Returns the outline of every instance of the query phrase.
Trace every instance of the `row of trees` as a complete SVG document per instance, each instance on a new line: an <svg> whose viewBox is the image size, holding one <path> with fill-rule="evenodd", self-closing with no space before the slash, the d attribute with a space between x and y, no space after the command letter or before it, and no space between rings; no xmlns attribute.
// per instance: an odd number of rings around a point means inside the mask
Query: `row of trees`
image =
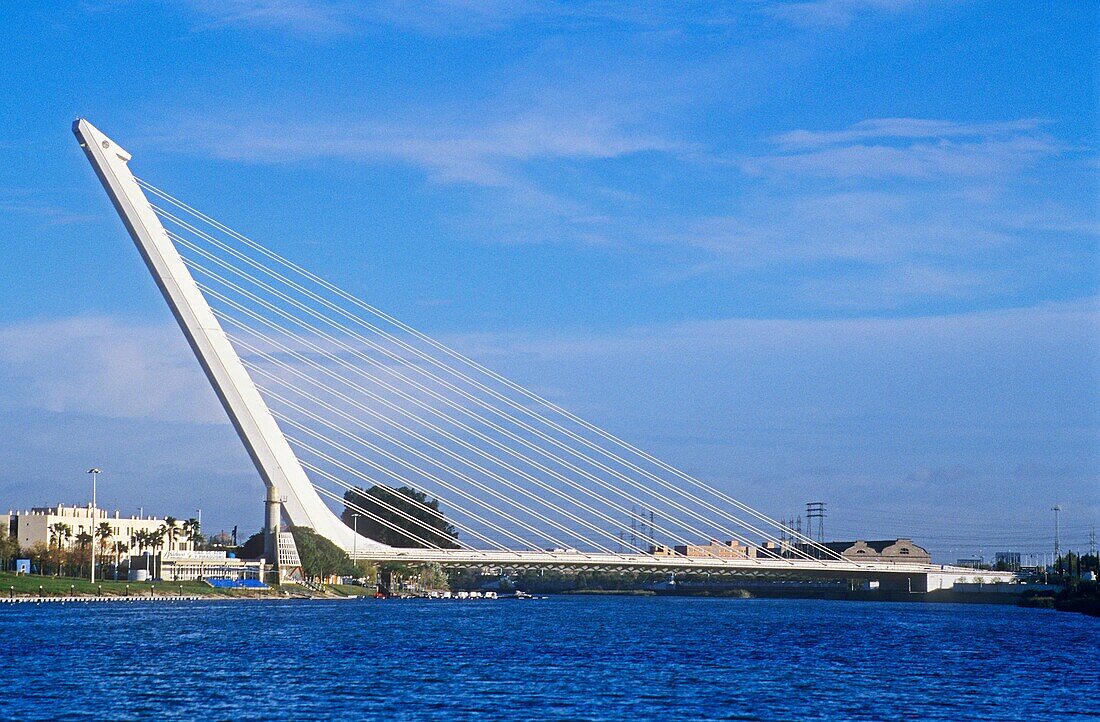
<svg viewBox="0 0 1100 722"><path fill-rule="evenodd" d="M1052 572L1056 575L1062 577L1080 577L1086 572L1100 572L1100 559L1097 554L1088 554L1082 555L1073 551L1069 551L1058 558L1052 566Z"/></svg>
<svg viewBox="0 0 1100 722"><path fill-rule="evenodd" d="M154 530L138 530L127 540L116 538L110 523L106 521L99 523L91 533L84 531L75 534L71 524L57 521L48 528L48 543L32 545L30 549L20 549L18 540L4 533L0 538L0 569L9 569L14 559L21 556L30 559L40 573L75 576L85 576L91 569L91 549L95 546L97 571L102 577L104 568L119 569L123 557L129 553L158 552L166 546L171 549L181 540L192 544L195 549L205 545L199 522L195 518L182 521L168 516L164 523Z"/></svg>
<svg viewBox="0 0 1100 722"><path fill-rule="evenodd" d="M0 528L0 569L9 569L13 563L13 560L19 556L20 548L17 539L8 535L6 529Z"/></svg>

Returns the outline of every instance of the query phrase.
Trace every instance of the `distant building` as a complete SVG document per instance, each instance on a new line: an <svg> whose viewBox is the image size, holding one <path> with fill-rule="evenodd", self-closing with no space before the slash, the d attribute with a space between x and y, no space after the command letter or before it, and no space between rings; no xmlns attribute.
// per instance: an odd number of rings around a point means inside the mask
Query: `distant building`
<svg viewBox="0 0 1100 722"><path fill-rule="evenodd" d="M861 540L827 542L822 545L846 558L857 561L868 560L884 562L931 564L930 553L907 538L896 538L898 539L865 541ZM815 550L807 545L799 545L805 552L813 554Z"/></svg>
<svg viewBox="0 0 1100 722"><path fill-rule="evenodd" d="M963 559L957 559L955 566L973 569L981 569L985 566L983 560L972 558L967 558Z"/></svg>
<svg viewBox="0 0 1100 722"><path fill-rule="evenodd" d="M0 528L5 529L24 549L39 543L54 547L60 542L64 548L74 548L78 536L83 533L94 536L94 530L105 522L110 526L111 535L104 540L104 546L111 546L117 541L130 547L137 532L154 532L165 526L165 519L148 516L123 517L117 509L112 514L103 509L92 509L91 505L83 506L70 506L59 504L54 507L38 507L23 511L10 511L5 515L0 515ZM170 540L165 536L162 549L167 550L190 550L192 546L190 540L186 539L182 527L177 523L177 534L174 540ZM68 529L68 533L60 537L57 532L56 524L64 524Z"/></svg>
<svg viewBox="0 0 1100 722"><path fill-rule="evenodd" d="M1021 567L1021 552L996 552L995 557L995 564L1000 568L1010 570L1019 570Z"/></svg>
<svg viewBox="0 0 1100 722"><path fill-rule="evenodd" d="M707 545L678 545L673 548L675 554L691 558L699 557L733 559L756 558L757 548L744 545L737 541L733 540L722 543L711 539Z"/></svg>

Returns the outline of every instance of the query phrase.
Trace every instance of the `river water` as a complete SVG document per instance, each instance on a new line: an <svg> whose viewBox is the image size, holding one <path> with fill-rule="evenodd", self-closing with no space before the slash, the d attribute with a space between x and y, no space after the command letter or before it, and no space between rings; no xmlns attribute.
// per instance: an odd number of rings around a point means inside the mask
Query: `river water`
<svg viewBox="0 0 1100 722"><path fill-rule="evenodd" d="M158 604L85 603L0 606L0 720L219 720L499 720L805 720L1000 720L1097 719L1100 620L1078 615L1003 606L686 598L560 596L546 599L455 601L414 600L186 602Z"/></svg>

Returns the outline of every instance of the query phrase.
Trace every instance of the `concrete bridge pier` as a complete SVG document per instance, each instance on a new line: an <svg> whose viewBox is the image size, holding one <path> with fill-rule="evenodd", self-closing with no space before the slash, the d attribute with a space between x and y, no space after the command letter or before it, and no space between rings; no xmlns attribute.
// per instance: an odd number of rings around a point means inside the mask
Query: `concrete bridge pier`
<svg viewBox="0 0 1100 722"><path fill-rule="evenodd" d="M878 579L880 590L893 592L914 593L925 593L929 591L929 574L918 574L890 575L885 575Z"/></svg>
<svg viewBox="0 0 1100 722"><path fill-rule="evenodd" d="M282 502L277 490L272 486L268 486L265 504L264 549L264 557L268 564L274 565L278 564L278 537L281 525Z"/></svg>

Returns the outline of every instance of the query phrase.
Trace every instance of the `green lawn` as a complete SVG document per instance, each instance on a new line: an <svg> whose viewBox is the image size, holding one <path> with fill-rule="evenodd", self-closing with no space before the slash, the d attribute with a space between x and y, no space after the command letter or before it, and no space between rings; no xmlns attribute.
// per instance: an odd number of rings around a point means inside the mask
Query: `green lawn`
<svg viewBox="0 0 1100 722"><path fill-rule="evenodd" d="M371 586L370 588L358 585L325 585L329 588L333 590L337 593L346 596L368 596L373 597L375 593L375 589Z"/></svg>
<svg viewBox="0 0 1100 722"><path fill-rule="evenodd" d="M18 575L8 572L0 572L0 596L36 596L40 593L45 596L89 595L120 596L176 595L231 596L257 596L257 590L223 590L215 589L202 582L131 582L97 581L94 586L86 579L30 575ZM260 592L267 595L272 592Z"/></svg>

